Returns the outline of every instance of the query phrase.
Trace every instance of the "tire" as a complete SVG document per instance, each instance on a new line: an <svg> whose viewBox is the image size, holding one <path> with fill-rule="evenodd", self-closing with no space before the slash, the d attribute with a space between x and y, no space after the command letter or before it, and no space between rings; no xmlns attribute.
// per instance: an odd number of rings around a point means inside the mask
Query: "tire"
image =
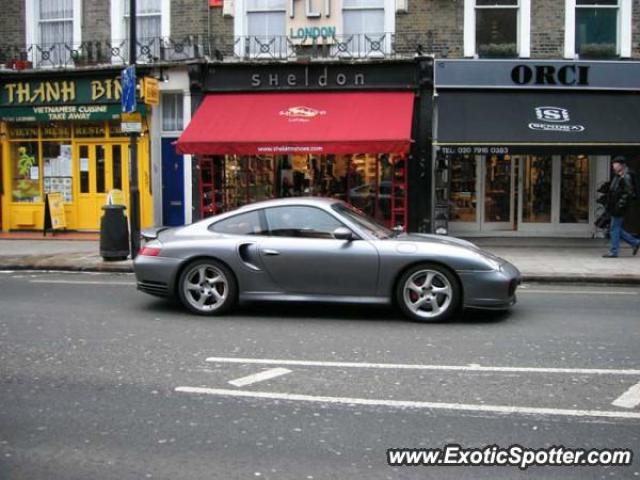
<svg viewBox="0 0 640 480"><path fill-rule="evenodd" d="M450 319L460 308L462 293L460 284L456 277L446 268L436 264L424 263L409 268L400 278L396 286L395 299L403 314L412 320L423 322L440 322Z"/></svg>
<svg viewBox="0 0 640 480"><path fill-rule="evenodd" d="M226 266L213 259L202 259L190 263L181 273L178 284L178 295L182 304L192 312L201 315L220 315L229 311L236 302L238 291L237 283L234 275Z"/></svg>

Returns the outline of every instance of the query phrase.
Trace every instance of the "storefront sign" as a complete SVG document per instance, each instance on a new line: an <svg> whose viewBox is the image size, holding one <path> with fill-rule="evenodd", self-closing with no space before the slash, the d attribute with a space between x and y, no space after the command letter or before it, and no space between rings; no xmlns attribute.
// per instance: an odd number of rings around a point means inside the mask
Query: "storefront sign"
<svg viewBox="0 0 640 480"><path fill-rule="evenodd" d="M122 86L118 78L80 78L76 79L54 80L6 81L0 82L0 121L11 122L101 121L119 118ZM142 78L136 88L139 96L141 90ZM144 113L144 105L140 105L137 110Z"/></svg>
<svg viewBox="0 0 640 480"><path fill-rule="evenodd" d="M415 62L403 62L391 63L385 64L380 63L362 64L348 64L342 63L320 64L239 65L217 66L211 69L203 86L205 91L278 90L318 90L339 88L368 89L382 88L407 89L415 88L417 81L417 70Z"/></svg>
<svg viewBox="0 0 640 480"><path fill-rule="evenodd" d="M144 103L148 105L158 105L160 100L160 94L159 83L157 79L150 77L143 77L143 93Z"/></svg>
<svg viewBox="0 0 640 480"><path fill-rule="evenodd" d="M563 132L568 133L583 132L586 128L582 125L571 125L566 123L570 121L569 110L563 107L549 106L541 106L535 108L536 117L540 122L533 122L528 125L529 129L533 130L542 131Z"/></svg>
<svg viewBox="0 0 640 480"><path fill-rule="evenodd" d="M64 205L64 198L62 193L58 192L51 192L47 194L48 205L51 221L51 228L55 230L56 229L62 229L66 228L66 219Z"/></svg>
<svg viewBox="0 0 640 480"><path fill-rule="evenodd" d="M640 90L640 62L619 61L597 62L575 61L546 61L517 59L515 60L437 60L435 71L436 88L499 88L558 89Z"/></svg>
<svg viewBox="0 0 640 480"><path fill-rule="evenodd" d="M289 10L287 20L287 28L288 36L294 44L301 45L320 43L330 44L336 41L336 36L340 34L337 26L342 25L342 11L338 2L329 0L289 0Z"/></svg>
<svg viewBox="0 0 640 480"><path fill-rule="evenodd" d="M510 148L506 146L443 146L438 148L443 154L452 155L508 155L510 152Z"/></svg>
<svg viewBox="0 0 640 480"><path fill-rule="evenodd" d="M73 121L77 120L88 121L95 121L115 119L119 118L120 109L118 105L54 105L50 106L40 106L5 108L0 108L0 120L8 122L39 122L62 121Z"/></svg>

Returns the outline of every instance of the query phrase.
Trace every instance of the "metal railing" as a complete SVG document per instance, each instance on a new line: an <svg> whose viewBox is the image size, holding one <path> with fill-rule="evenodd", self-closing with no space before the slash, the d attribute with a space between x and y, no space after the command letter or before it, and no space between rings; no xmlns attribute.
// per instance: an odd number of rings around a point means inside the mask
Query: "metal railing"
<svg viewBox="0 0 640 480"><path fill-rule="evenodd" d="M436 46L430 33L406 33L356 34L333 35L329 37L245 36L231 36L198 34L181 37L156 37L137 40L137 62L149 64L162 63L177 63L197 59L206 59L212 61L241 61L319 59L343 59L368 60L411 57L433 52ZM129 40L88 40L79 44L65 43L18 45L0 45L0 64L6 69L74 68L104 65L123 65L128 63Z"/></svg>

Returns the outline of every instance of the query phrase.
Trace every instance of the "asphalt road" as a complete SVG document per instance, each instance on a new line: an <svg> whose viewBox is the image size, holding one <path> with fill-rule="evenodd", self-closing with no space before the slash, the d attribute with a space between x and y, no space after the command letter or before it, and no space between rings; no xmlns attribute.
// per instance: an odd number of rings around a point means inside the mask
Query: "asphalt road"
<svg viewBox="0 0 640 480"><path fill-rule="evenodd" d="M301 479L548 478L640 478L640 390L640 289L620 286L526 285L510 314L468 312L451 323L429 325L408 322L390 308L352 306L251 304L222 319L192 316L175 304L136 292L132 275L37 273L0 273L0 479ZM471 449L491 445L507 448L516 444L531 450L556 446L585 449L622 448L636 450L631 466L533 466L524 472L514 466L387 466L388 448L443 448L447 443Z"/></svg>

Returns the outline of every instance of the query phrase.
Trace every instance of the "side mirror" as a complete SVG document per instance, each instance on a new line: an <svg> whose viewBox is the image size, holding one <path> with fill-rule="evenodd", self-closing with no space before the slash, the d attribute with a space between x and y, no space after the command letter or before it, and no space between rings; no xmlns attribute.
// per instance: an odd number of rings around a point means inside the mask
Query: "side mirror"
<svg viewBox="0 0 640 480"><path fill-rule="evenodd" d="M348 228L342 227L338 227L333 231L333 235L335 239L339 240L352 241L353 239L353 233Z"/></svg>

